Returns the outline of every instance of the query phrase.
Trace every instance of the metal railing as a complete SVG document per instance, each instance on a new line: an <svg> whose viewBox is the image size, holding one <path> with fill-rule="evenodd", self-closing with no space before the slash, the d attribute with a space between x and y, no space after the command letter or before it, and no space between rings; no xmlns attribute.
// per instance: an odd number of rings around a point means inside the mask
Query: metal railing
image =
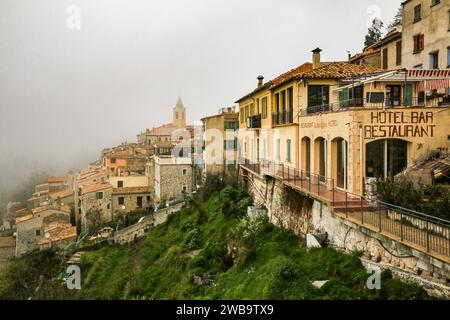
<svg viewBox="0 0 450 320"><path fill-rule="evenodd" d="M309 106L301 111L301 115L306 115L318 113L325 113L349 110L353 108L380 109L389 108L422 107L429 107L450 106L450 99L446 98L437 98L439 97L432 98L423 96L403 98L384 98L378 99L375 95L369 99L363 98L358 98L343 100L333 103L315 106Z"/></svg>
<svg viewBox="0 0 450 320"><path fill-rule="evenodd" d="M442 219L366 197L336 188L334 179L329 178L279 163L268 161L253 162L243 158L239 161L241 166L259 175L268 175L276 178L295 188L314 196L328 200L334 208L335 213L340 214L353 222L374 230L406 244L413 244L427 252L450 257L450 221Z"/></svg>
<svg viewBox="0 0 450 320"><path fill-rule="evenodd" d="M250 129L260 129L261 127L261 120L262 118L260 113L259 115L257 115L251 116L247 118L247 128Z"/></svg>

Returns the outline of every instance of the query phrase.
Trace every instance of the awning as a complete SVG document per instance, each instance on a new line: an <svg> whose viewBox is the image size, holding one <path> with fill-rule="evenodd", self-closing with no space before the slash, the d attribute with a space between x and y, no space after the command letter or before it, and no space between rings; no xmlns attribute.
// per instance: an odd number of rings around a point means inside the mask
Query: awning
<svg viewBox="0 0 450 320"><path fill-rule="evenodd" d="M440 89L446 89L450 88L450 79L442 79L438 80L429 80L421 81L418 85L418 91L430 91Z"/></svg>

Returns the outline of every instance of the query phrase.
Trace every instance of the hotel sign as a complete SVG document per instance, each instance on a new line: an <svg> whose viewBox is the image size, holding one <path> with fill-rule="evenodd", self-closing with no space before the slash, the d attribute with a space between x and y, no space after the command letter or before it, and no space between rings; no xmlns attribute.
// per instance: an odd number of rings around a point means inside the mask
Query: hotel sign
<svg viewBox="0 0 450 320"><path fill-rule="evenodd" d="M433 112L395 111L375 111L371 113L370 120L370 124L364 125L364 135L365 139L390 138L414 138L433 137L435 128Z"/></svg>

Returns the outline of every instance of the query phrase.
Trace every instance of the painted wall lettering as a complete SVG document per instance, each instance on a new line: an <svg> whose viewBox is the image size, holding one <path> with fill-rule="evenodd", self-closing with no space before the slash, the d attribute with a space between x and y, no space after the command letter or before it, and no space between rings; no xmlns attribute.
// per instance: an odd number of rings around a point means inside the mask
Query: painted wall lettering
<svg viewBox="0 0 450 320"><path fill-rule="evenodd" d="M378 112L371 112L370 121L371 125L364 125L364 133L365 139L388 138L398 138L433 137L435 128L434 121L434 116L433 112L415 112L393 111L382 111Z"/></svg>

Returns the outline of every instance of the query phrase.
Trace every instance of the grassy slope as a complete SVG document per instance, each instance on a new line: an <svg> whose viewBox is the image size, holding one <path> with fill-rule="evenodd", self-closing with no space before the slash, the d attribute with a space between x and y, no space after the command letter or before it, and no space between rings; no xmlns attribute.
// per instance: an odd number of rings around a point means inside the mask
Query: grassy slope
<svg viewBox="0 0 450 320"><path fill-rule="evenodd" d="M307 250L303 245L303 240L289 231L279 229L265 221L258 226L246 226L241 220L245 215L245 210L250 201L243 192L228 188L201 204L194 202L169 218L168 222L150 231L146 239L130 248L121 246L105 247L86 253L82 266L84 282L79 297L97 299L101 298L112 299L120 298L133 299L334 299L424 299L428 297L421 288L392 279L387 272L383 273L382 290L367 290L365 284L368 276L357 255L349 255L330 249ZM194 275L201 276L207 274L214 284L199 286L192 281ZM317 289L310 284L316 280L330 280L321 290ZM236 248L234 260L227 252L227 243Z"/></svg>

